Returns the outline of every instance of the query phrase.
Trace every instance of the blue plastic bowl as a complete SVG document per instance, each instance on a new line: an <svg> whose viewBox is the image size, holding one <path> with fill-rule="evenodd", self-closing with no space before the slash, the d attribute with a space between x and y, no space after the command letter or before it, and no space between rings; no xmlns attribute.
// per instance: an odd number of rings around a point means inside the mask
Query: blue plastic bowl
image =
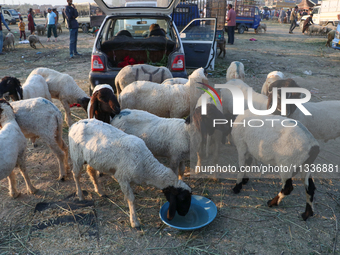
<svg viewBox="0 0 340 255"><path fill-rule="evenodd" d="M176 213L175 217L170 221L167 218L167 213L169 206L169 202L167 202L161 207L159 215L162 221L166 224L174 228L182 230L193 230L198 229L207 225L213 221L217 214L217 208L215 204L210 200L202 196L192 195L191 201L191 205L189 211L186 216L181 216Z"/></svg>

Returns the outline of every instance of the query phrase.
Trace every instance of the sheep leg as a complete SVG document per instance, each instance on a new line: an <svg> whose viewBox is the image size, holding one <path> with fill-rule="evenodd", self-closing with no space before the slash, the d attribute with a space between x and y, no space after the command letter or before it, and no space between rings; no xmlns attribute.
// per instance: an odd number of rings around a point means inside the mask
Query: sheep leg
<svg viewBox="0 0 340 255"><path fill-rule="evenodd" d="M293 189L292 180L291 178L287 179L282 179L282 183L283 183L282 189L278 195L271 200L270 199L267 203L269 207L276 206L281 202L283 198L291 193Z"/></svg>
<svg viewBox="0 0 340 255"><path fill-rule="evenodd" d="M107 197L105 193L106 192L103 192L98 182L97 173L97 171L89 165L87 167L87 173L88 173L93 184L95 189L95 193L96 192L102 197Z"/></svg>
<svg viewBox="0 0 340 255"><path fill-rule="evenodd" d="M179 179L182 180L183 178L183 177L185 170L185 162L183 161L182 160L179 164Z"/></svg>
<svg viewBox="0 0 340 255"><path fill-rule="evenodd" d="M22 154L18 156L17 164L18 164L21 174L23 177L25 181L28 193L30 194L34 194L39 190L35 188L33 188L35 187L31 184L30 179L28 176L26 167L25 162L25 153L23 152Z"/></svg>
<svg viewBox="0 0 340 255"><path fill-rule="evenodd" d="M69 128L70 127L71 127L73 123L73 121L71 117L71 113L70 108L67 102L66 102L62 100L61 101L61 102L65 110L65 120L67 123Z"/></svg>
<svg viewBox="0 0 340 255"><path fill-rule="evenodd" d="M304 220L306 221L308 217L313 216L313 201L315 189L316 189L312 178L305 178L304 181L306 193L306 207L305 212L301 215L303 219Z"/></svg>
<svg viewBox="0 0 340 255"><path fill-rule="evenodd" d="M135 196L134 198L132 187L128 183L124 184L121 184L120 182L121 189L125 196L126 201L127 200L129 208L130 214L130 222L132 227L135 228L140 229L140 224L137 218L134 203Z"/></svg>
<svg viewBox="0 0 340 255"><path fill-rule="evenodd" d="M8 177L9 185L9 195L13 198L17 198L20 194L21 193L17 191L16 187L16 183L15 174L13 170Z"/></svg>
<svg viewBox="0 0 340 255"><path fill-rule="evenodd" d="M247 183L249 179L250 178L245 178L245 173L240 171L238 175L237 174L237 179L235 187L233 188L233 192L236 194L238 194L242 188L242 185ZM249 154L245 154L241 153L240 155L239 153L239 166L248 165L248 166L251 165L253 159Z"/></svg>
<svg viewBox="0 0 340 255"><path fill-rule="evenodd" d="M178 171L180 163L177 159L172 159L174 158L170 159L170 167L172 170L176 175L177 176L179 175Z"/></svg>
<svg viewBox="0 0 340 255"><path fill-rule="evenodd" d="M84 200L84 197L81 189L79 180L80 178L80 173L81 167L79 167L74 161L73 163L73 168L72 170L76 186L76 190L78 197L80 201Z"/></svg>
<svg viewBox="0 0 340 255"><path fill-rule="evenodd" d="M59 146L56 141L51 141L48 144L49 147L55 155L56 155L59 167L59 175L58 180L63 181L65 181L66 174L64 166L65 166L65 159L67 163L67 159L66 156L64 152Z"/></svg>

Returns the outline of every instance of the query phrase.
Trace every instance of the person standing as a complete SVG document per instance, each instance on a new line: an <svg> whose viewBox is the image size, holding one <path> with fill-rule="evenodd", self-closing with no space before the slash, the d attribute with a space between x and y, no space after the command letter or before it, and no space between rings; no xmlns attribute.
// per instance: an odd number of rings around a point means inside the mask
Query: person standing
<svg viewBox="0 0 340 255"><path fill-rule="evenodd" d="M33 10L31 7L29 10L27 20L28 18L28 30L30 30L31 34L33 34L35 30L35 25L33 17L34 15Z"/></svg>
<svg viewBox="0 0 340 255"><path fill-rule="evenodd" d="M22 17L20 17L20 21L18 25L20 33L20 37L19 40L21 41L22 36L24 36L24 40L26 40L25 27L25 23L23 21Z"/></svg>
<svg viewBox="0 0 340 255"><path fill-rule="evenodd" d="M79 25L76 19L78 17L78 13L76 8L75 7L73 3L72 5L72 0L67 0L68 5L65 8L65 13L68 24L68 26L70 33L70 58L73 58L75 54L76 55L81 55L81 54L77 52L77 45L78 29Z"/></svg>
<svg viewBox="0 0 340 255"><path fill-rule="evenodd" d="M295 6L294 11L293 10L290 17L290 21L291 25L289 31L290 34L294 33L293 32L293 31L297 25L297 16L298 6Z"/></svg>
<svg viewBox="0 0 340 255"><path fill-rule="evenodd" d="M280 23L283 23L284 22L285 12L282 7L280 13L279 17Z"/></svg>
<svg viewBox="0 0 340 255"><path fill-rule="evenodd" d="M0 55L4 55L3 51L2 53L3 45L3 39L2 24L4 24L9 32L10 31L11 31L8 26L2 14L1 8L1 4L0 6Z"/></svg>
<svg viewBox="0 0 340 255"><path fill-rule="evenodd" d="M287 20L290 20L291 10L289 8L287 11Z"/></svg>
<svg viewBox="0 0 340 255"><path fill-rule="evenodd" d="M52 10L56 15L56 25L59 21L59 14L57 10L58 9L54 9Z"/></svg>
<svg viewBox="0 0 340 255"><path fill-rule="evenodd" d="M51 8L48 8L48 12L46 22L45 27L47 27L47 40L49 43L51 35L52 32L52 30L55 38L55 42L57 42L57 37L58 37L56 28L57 18L56 14L53 12L52 12Z"/></svg>
<svg viewBox="0 0 340 255"><path fill-rule="evenodd" d="M228 12L227 19L228 23L227 24L228 42L229 45L233 45L234 43L234 35L236 24L236 14L234 10L232 8L232 4L228 4Z"/></svg>
<svg viewBox="0 0 340 255"><path fill-rule="evenodd" d="M313 15L314 14L310 14L310 16L305 20L303 25L303 29L302 33L304 34L305 31L309 29L307 28L312 24L314 24L312 19Z"/></svg>
<svg viewBox="0 0 340 255"><path fill-rule="evenodd" d="M65 19L66 17L65 12L65 8L62 9L63 23L65 23Z"/></svg>

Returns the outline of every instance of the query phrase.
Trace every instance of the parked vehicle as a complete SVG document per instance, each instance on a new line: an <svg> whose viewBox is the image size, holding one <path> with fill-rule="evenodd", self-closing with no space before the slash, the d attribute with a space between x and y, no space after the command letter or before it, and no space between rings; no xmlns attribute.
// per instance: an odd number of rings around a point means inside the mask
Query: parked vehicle
<svg viewBox="0 0 340 255"><path fill-rule="evenodd" d="M180 0L166 1L157 1L157 7L144 6L142 2L151 2L149 1L139 1L139 6L126 6L124 2L120 0L120 5L114 6L112 0L95 0L101 10L107 15L102 24L97 34L93 48L91 62L91 70L89 74L90 86L90 94L96 85L101 84L110 84L115 91L114 81L116 76L123 66L130 64L143 63L154 65L162 65L168 67L174 77L187 77L186 67L195 68L201 67L208 68L213 68L213 62L216 55L214 51L215 40L216 22L216 18L204 18L193 20L180 34L170 15ZM160 36L144 37L143 34L148 33L150 25L156 23L165 31L166 37Z"/></svg>
<svg viewBox="0 0 340 255"><path fill-rule="evenodd" d="M340 50L340 21L337 26L337 30L336 31L335 36L332 42L332 48ZM340 16L339 14L339 18L340 20Z"/></svg>
<svg viewBox="0 0 340 255"><path fill-rule="evenodd" d="M200 17L198 6L197 4L187 3L180 3L174 10L174 11L171 15L178 29L182 29L183 28L192 20ZM196 24L199 25L199 22Z"/></svg>
<svg viewBox="0 0 340 255"><path fill-rule="evenodd" d="M87 33L91 28L100 26L105 17L105 16L101 9L94 3L77 3L75 5L78 12L78 16L77 20L79 25L79 29L82 29L83 33ZM68 30L68 24L66 21L65 26Z"/></svg>
<svg viewBox="0 0 340 255"><path fill-rule="evenodd" d="M17 11L13 9L6 8L2 8L2 13L5 20L7 24L16 24L16 22L19 22L19 15Z"/></svg>
<svg viewBox="0 0 340 255"><path fill-rule="evenodd" d="M259 26L261 19L259 8L253 4L254 5L249 5L250 2L246 2L245 0L240 0L242 1L235 1L233 5L233 7L236 13L236 30L237 28L239 34L243 34L244 32L249 30L249 28L253 28L255 29ZM225 26L225 31L227 31L227 29ZM227 25L227 21L225 25L226 27Z"/></svg>
<svg viewBox="0 0 340 255"><path fill-rule="evenodd" d="M323 25L331 24L335 27L339 22L337 15L340 13L340 0L328 0L326 1L322 1L321 5L316 5L313 9L313 20L314 24ZM304 15L301 19L302 21L306 20L309 16L310 15Z"/></svg>

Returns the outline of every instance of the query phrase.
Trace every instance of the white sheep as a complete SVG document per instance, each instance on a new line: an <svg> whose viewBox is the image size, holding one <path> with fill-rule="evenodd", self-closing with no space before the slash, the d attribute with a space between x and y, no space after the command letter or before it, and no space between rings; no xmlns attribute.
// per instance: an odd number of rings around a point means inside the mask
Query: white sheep
<svg viewBox="0 0 340 255"><path fill-rule="evenodd" d="M51 69L47 68L36 68L31 72L30 76L36 74L41 75L45 80L48 85L49 90L51 97L60 100L65 110L65 120L70 128L73 122L71 116L70 108L70 104L76 103L80 103L86 112L88 103L90 99L84 91L79 87L71 76L67 74L61 73Z"/></svg>
<svg viewBox="0 0 340 255"><path fill-rule="evenodd" d="M227 82L233 79L239 79L243 81L244 81L245 77L244 67L243 63L237 61L233 61L230 65L227 70L226 78Z"/></svg>
<svg viewBox="0 0 340 255"><path fill-rule="evenodd" d="M202 91L196 87L204 88L203 83L208 85L208 81L204 73L204 68L199 68L192 73L189 77L189 81L185 84L169 85L160 84L146 81L140 81L134 82L126 87L119 96L119 102L122 109L126 108L144 110L154 114L160 117L181 118L189 115L191 107L191 102L195 103L192 107L193 109L198 99L202 95Z"/></svg>
<svg viewBox="0 0 340 255"><path fill-rule="evenodd" d="M164 67L158 67L145 64L138 64L136 65L128 65L121 69L115 78L115 84L117 93L117 97L124 88L133 82L138 81L148 81L157 83L161 83L165 80L169 78L173 78L172 74L168 68Z"/></svg>
<svg viewBox="0 0 340 255"><path fill-rule="evenodd" d="M59 180L64 180L67 174L67 170L69 169L68 160L68 147L62 139L63 128L62 130L63 119L62 114L56 106L50 101L43 98L34 98L32 99L24 100L12 102L11 105L14 111L16 119L21 129L22 133L34 143L37 138L41 138L48 146L55 155L56 155L59 167Z"/></svg>
<svg viewBox="0 0 340 255"><path fill-rule="evenodd" d="M15 174L13 170L17 164L19 167L21 173L25 180L27 189L30 194L33 194L37 192L37 188L36 190L31 183L27 173L25 162L25 158L26 140L17 123L15 117L12 107L4 99L0 99L0 145L1 143L0 152L0 181L8 176L9 184L9 194L14 198L18 197L20 194L16 189L16 185Z"/></svg>
<svg viewBox="0 0 340 255"><path fill-rule="evenodd" d="M165 80L160 84L167 84L171 85L178 84L186 84L188 81L188 79L184 78L170 78Z"/></svg>
<svg viewBox="0 0 340 255"><path fill-rule="evenodd" d="M231 134L238 153L238 159L240 168L251 165L251 161L254 159L261 162L265 166L280 166L287 167L291 170L279 171L282 182L282 190L276 197L268 201L268 206L278 205L285 196L290 194L293 189L291 178L296 174L294 167L300 172L304 182L306 193L306 209L302 216L304 220L313 215L312 205L315 187L309 172L299 169L299 166L305 166L305 164L312 164L316 158L319 152L319 144L313 136L300 122L280 116L272 115L260 116L252 114L248 109L244 115L240 115L236 118L235 123L244 123L246 124L233 126ZM237 177L237 181L236 185L233 189L234 193L239 193L242 187L247 181L244 177L245 172L240 172ZM253 119L257 120L258 125L263 124L261 127L252 127L248 124ZM288 125L291 127L285 127L280 125L284 120L284 125ZM267 119L278 120L276 121L267 121Z"/></svg>
<svg viewBox="0 0 340 255"><path fill-rule="evenodd" d="M282 72L278 71L273 71L268 74L265 82L262 87L261 94L268 96L269 91L268 90L270 85L274 82L278 80L284 79L284 74Z"/></svg>
<svg viewBox="0 0 340 255"><path fill-rule="evenodd" d="M77 193L80 200L84 199L79 181L81 171L83 164L88 163L87 170L94 184L95 190L101 196L105 195L99 186L95 169L103 172L112 174L118 182L128 203L130 211L130 222L132 227L139 228L140 224L137 218L134 202L134 195L130 183L140 184L144 183L153 185L162 190L170 204L167 217L171 221L175 215L176 211L182 216L186 215L189 210L191 202L191 188L181 180L179 180L174 172L157 161L141 139L133 135L129 135L110 125L101 121L94 119L89 120L82 120L74 124L69 131L69 136L70 156L73 163L73 173L76 185Z"/></svg>

